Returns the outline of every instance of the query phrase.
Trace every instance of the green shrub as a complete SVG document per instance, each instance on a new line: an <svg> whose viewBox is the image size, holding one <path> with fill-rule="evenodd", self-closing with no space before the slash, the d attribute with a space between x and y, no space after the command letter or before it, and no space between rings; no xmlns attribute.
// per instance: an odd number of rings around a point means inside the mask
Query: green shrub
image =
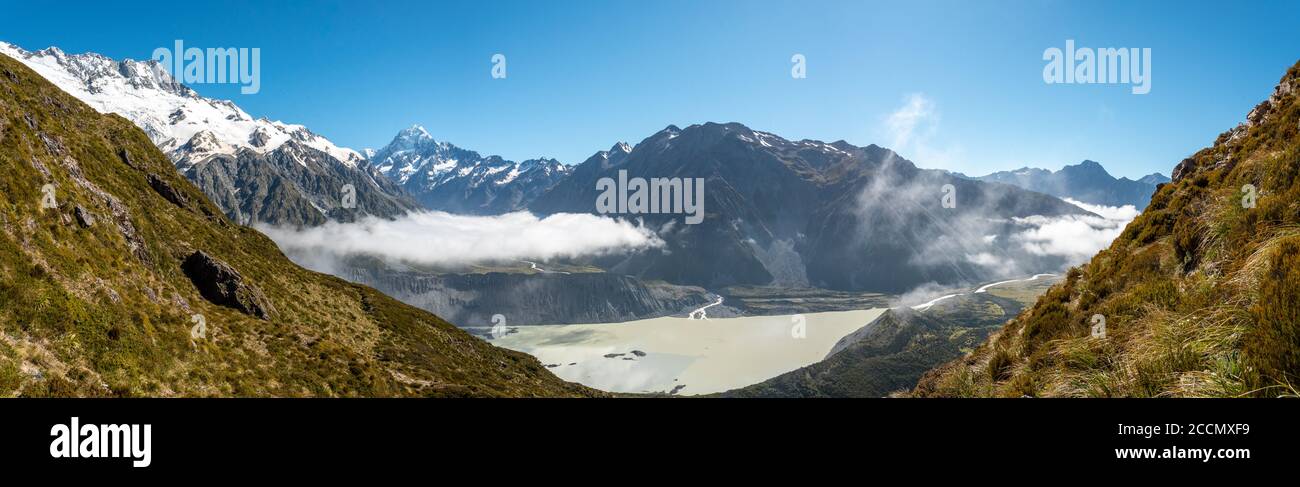
<svg viewBox="0 0 1300 487"><path fill-rule="evenodd" d="M1256 324L1246 336L1244 350L1247 363L1258 371L1260 378L1268 382L1295 385L1300 384L1300 238L1293 237L1279 243L1270 256L1266 276L1260 280L1259 299L1249 310Z"/></svg>

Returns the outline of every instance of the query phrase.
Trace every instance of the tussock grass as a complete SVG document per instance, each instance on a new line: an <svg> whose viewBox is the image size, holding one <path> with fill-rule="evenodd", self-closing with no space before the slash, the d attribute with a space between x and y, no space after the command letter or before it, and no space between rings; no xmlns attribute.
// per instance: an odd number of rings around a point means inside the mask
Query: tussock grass
<svg viewBox="0 0 1300 487"><path fill-rule="evenodd" d="M8 57L0 56L0 253L0 396L599 396L599 392L557 379L532 357L493 346L424 311L400 303L368 288L299 268L282 255L273 242L255 230L233 224L155 148L145 134L123 117L99 114ZM206 301L180 269L181 260L200 249L226 262L263 291L279 313L264 321ZM189 201L182 206L165 199L147 183L151 173L166 182ZM205 339L190 339L191 315L204 314L209 328ZM40 208L43 184L56 187L56 208ZM72 215L78 206L96 217L96 225L83 228Z"/></svg>
<svg viewBox="0 0 1300 487"><path fill-rule="evenodd" d="M1300 89L1273 99L1270 114L1259 122L1221 135L1214 145L1189 158L1196 169L1158 190L1147 209L1105 250L1070 274L989 341L964 358L928 374L914 392L920 395L965 396L1036 395L1090 397L1195 397L1296 396L1300 379L1300 178L1300 93ZM1090 317L1097 313L1106 317L1107 331L1105 339L1090 337ZM1257 197L1254 208L1243 207L1243 185L1255 185ZM1283 82L1300 87L1299 63L1289 70Z"/></svg>

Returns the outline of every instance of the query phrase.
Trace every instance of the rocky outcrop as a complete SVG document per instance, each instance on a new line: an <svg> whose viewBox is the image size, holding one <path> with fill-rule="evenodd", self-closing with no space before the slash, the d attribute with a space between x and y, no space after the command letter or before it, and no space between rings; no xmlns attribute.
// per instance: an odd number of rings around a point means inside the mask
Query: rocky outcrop
<svg viewBox="0 0 1300 487"><path fill-rule="evenodd" d="M269 320L273 312L273 309L262 291L252 284L246 283L241 275L229 265L214 258L202 251L196 251L187 258L182 265L183 270L204 298L215 304L232 308L264 320Z"/></svg>
<svg viewBox="0 0 1300 487"><path fill-rule="evenodd" d="M94 226L96 222L95 217L87 210L81 206L76 206L74 209L74 215L78 224L84 228L89 228Z"/></svg>
<svg viewBox="0 0 1300 487"><path fill-rule="evenodd" d="M188 207L188 199L173 187L168 182L157 175L152 173L147 175L147 180L150 186L163 198L179 207L184 208Z"/></svg>

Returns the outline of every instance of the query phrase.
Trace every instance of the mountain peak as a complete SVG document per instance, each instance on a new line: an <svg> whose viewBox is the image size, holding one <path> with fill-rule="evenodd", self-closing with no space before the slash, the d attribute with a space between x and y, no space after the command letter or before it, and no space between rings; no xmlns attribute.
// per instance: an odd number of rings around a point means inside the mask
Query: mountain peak
<svg viewBox="0 0 1300 487"><path fill-rule="evenodd" d="M427 130L420 124L416 123L399 132L399 136L424 138L426 137L431 138L431 136Z"/></svg>
<svg viewBox="0 0 1300 487"><path fill-rule="evenodd" d="M1157 172L1144 176L1137 181L1153 185L1167 183L1171 181L1171 179L1159 172Z"/></svg>
<svg viewBox="0 0 1300 487"><path fill-rule="evenodd" d="M1078 164L1071 166L1064 166L1061 171L1068 172L1080 172L1088 174L1094 174L1099 176L1103 175L1107 177L1111 177L1104 167L1098 162L1090 160L1084 160Z"/></svg>

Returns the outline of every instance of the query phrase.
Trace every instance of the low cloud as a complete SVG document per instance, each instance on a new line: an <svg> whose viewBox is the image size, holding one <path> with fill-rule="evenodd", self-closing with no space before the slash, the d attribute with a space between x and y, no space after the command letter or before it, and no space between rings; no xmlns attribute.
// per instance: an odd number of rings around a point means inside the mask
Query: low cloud
<svg viewBox="0 0 1300 487"><path fill-rule="evenodd" d="M1068 215L1056 217L1034 216L1014 219L1015 223L1026 228L1012 237L1012 241L1020 243L1025 250L1035 255L1050 255L1064 257L1069 265L1076 265L1085 262L1101 250L1107 247L1139 213L1133 205L1127 205L1119 207L1089 204L1065 198L1067 202L1098 215Z"/></svg>
<svg viewBox="0 0 1300 487"><path fill-rule="evenodd" d="M319 271L335 273L342 259L355 256L373 256L389 262L439 266L457 266L466 264L582 257L637 250L660 246L664 243L650 230L626 221L596 215L563 213L540 218L528 212L518 212L496 216L470 216L436 212L416 212L391 220L369 217L354 223L331 222L318 227L299 229L259 225L258 229L274 240L288 256L300 264Z"/></svg>

